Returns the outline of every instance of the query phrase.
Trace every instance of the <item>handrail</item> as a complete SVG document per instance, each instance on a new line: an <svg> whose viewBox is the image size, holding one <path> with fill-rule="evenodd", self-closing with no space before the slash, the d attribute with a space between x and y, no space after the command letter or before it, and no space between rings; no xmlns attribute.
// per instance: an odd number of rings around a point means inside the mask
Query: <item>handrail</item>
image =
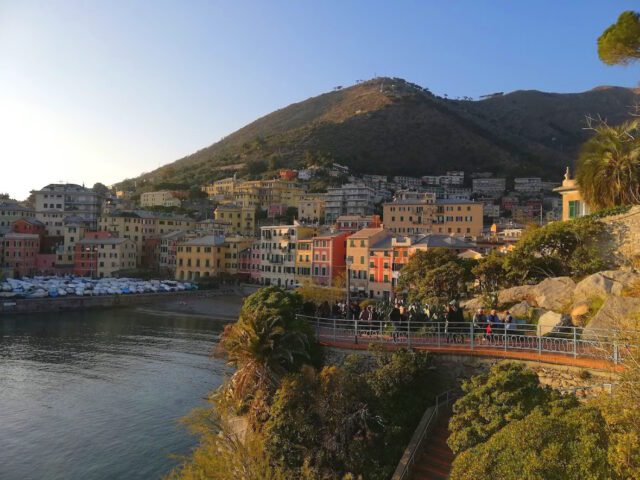
<svg viewBox="0 0 640 480"><path fill-rule="evenodd" d="M306 319L315 329L317 338L321 341L358 344L363 343L378 343L395 346L444 348L459 350L496 350L521 352L526 351L534 352L539 355L550 354L569 356L575 358L592 358L601 359L616 364L623 362L628 349L637 346L631 338L640 335L634 331L610 329L599 329L561 325L550 327L545 332L540 325L516 323L493 323L490 332L485 324L481 326L468 322L458 322L408 321L394 323L382 320L373 320L365 321L356 319L332 318L299 315L299 318Z"/></svg>
<svg viewBox="0 0 640 480"><path fill-rule="evenodd" d="M407 479L418 453L421 449L427 434L440 413L440 409L449 404L455 398L456 390L448 390L436 396L435 400L435 404L426 409L412 437L403 454L395 471L391 478L393 480L403 480Z"/></svg>

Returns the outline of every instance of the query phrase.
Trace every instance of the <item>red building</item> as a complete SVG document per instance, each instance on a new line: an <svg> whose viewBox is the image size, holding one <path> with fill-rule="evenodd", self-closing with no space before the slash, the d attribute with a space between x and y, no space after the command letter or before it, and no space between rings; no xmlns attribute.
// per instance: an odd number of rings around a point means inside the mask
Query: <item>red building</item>
<svg viewBox="0 0 640 480"><path fill-rule="evenodd" d="M12 231L16 233L27 234L32 234L39 235L41 238L45 233L46 229L44 224L41 222L32 218L22 218L15 221L12 226Z"/></svg>
<svg viewBox="0 0 640 480"><path fill-rule="evenodd" d="M340 231L318 235L313 238L313 256L311 273L313 282L320 285L331 286L336 278L345 275L346 261L346 240L350 233L346 231Z"/></svg>
<svg viewBox="0 0 640 480"><path fill-rule="evenodd" d="M39 253L36 257L36 270L38 275L55 275L59 273L59 269L56 268L56 263L57 255L54 253Z"/></svg>
<svg viewBox="0 0 640 480"><path fill-rule="evenodd" d="M239 254L239 273L249 278L255 283L259 283L261 275L261 258L260 243L256 241L252 246L243 250Z"/></svg>
<svg viewBox="0 0 640 480"><path fill-rule="evenodd" d="M86 276L97 276L98 268L98 245L88 242L84 243L81 240L74 245L74 267L73 272L75 275ZM88 240L112 238L116 237L115 233L104 231L90 231L85 233L84 240Z"/></svg>
<svg viewBox="0 0 640 480"><path fill-rule="evenodd" d="M286 180L292 180L296 178L298 173L294 170L288 169L280 169L279 174L280 178Z"/></svg>
<svg viewBox="0 0 640 480"><path fill-rule="evenodd" d="M31 233L26 233L8 232L3 239L3 246L4 256L2 260L2 264L3 268L12 271L14 276L18 277L35 275L37 272L37 257L40 251L40 235Z"/></svg>

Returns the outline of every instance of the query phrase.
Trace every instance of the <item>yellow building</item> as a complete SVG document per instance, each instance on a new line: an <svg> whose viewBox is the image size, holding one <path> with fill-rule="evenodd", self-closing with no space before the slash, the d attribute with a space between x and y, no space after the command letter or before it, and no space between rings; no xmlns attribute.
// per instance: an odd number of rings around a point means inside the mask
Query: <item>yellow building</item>
<svg viewBox="0 0 640 480"><path fill-rule="evenodd" d="M141 262L143 255L143 249L146 241L160 237L160 236L173 231L184 231L193 229L195 226L195 221L189 217L177 215L167 215L158 213L143 211L129 211L125 212L116 212L99 217L98 224L99 231L107 231L112 233L119 237L130 239L134 242L136 246L138 262Z"/></svg>
<svg viewBox="0 0 640 480"><path fill-rule="evenodd" d="M582 197L576 180L571 178L569 167L567 167L562 185L554 189L553 191L559 193L562 197L562 220L564 221L583 216L590 213L589 207L584 201Z"/></svg>
<svg viewBox="0 0 640 480"><path fill-rule="evenodd" d="M434 203L418 199L403 199L383 205L383 225L394 233L403 234L422 234L435 233L459 236L477 237L481 235L483 230L483 203L461 200L438 200Z"/></svg>
<svg viewBox="0 0 640 480"><path fill-rule="evenodd" d="M107 277L112 277L119 271L132 269L136 267L137 259L136 247L133 241L123 238L112 237L110 238L86 238L77 242L81 251L89 250L95 267L95 273L91 272L92 275L100 278ZM78 268L77 261L75 267Z"/></svg>
<svg viewBox="0 0 640 480"><path fill-rule="evenodd" d="M368 296L369 290L370 250L371 246L392 236L392 233L384 228L366 228L356 232L347 238L347 269L349 273L349 280L348 282L351 295Z"/></svg>
<svg viewBox="0 0 640 480"><path fill-rule="evenodd" d="M313 248L313 238L306 238L304 239L298 239L297 243L295 265L295 283L298 285L302 285L311 282L312 276Z"/></svg>
<svg viewBox="0 0 640 480"><path fill-rule="evenodd" d="M304 195L300 197L297 204L298 214L298 219L301 221L313 223L318 223L324 220L325 208L325 199L324 194L314 194L312 195Z"/></svg>
<svg viewBox="0 0 640 480"><path fill-rule="evenodd" d="M56 252L57 257L56 262L56 266L73 266L74 262L74 253L75 245L78 241L83 240L86 229L82 222L70 222L66 224L65 223L63 232L64 236L63 244L59 246Z"/></svg>
<svg viewBox="0 0 640 480"><path fill-rule="evenodd" d="M181 206L181 200L175 196L174 192L167 190L161 190L163 191L146 192L141 194L140 199L140 203L141 207L151 207L155 206L172 207L177 207Z"/></svg>
<svg viewBox="0 0 640 480"><path fill-rule="evenodd" d="M217 207L214 212L214 219L218 222L229 224L229 233L233 233L242 235L251 236L255 236L255 209L251 207L246 207L234 204L222 204Z"/></svg>
<svg viewBox="0 0 640 480"><path fill-rule="evenodd" d="M176 255L176 269L175 278L179 280L184 280L195 281L202 277L211 277L216 276L224 270L224 263L225 241L224 237L210 235L202 237L188 240L177 244Z"/></svg>
<svg viewBox="0 0 640 480"><path fill-rule="evenodd" d="M229 177L224 179L215 181L208 185L202 187L202 191L204 191L211 198L215 198L220 199L224 198L229 199L233 199L233 195L236 187L240 182L237 180L235 174L233 177Z"/></svg>
<svg viewBox="0 0 640 480"><path fill-rule="evenodd" d="M225 237L223 247L224 256L223 271L230 274L235 275L239 273L240 261L240 252L252 246L255 241L255 238L237 235Z"/></svg>

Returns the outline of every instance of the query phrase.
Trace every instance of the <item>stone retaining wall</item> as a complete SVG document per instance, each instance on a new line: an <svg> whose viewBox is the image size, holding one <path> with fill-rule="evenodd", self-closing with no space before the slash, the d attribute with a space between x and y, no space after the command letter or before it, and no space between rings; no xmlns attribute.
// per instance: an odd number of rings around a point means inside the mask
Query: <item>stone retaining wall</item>
<svg viewBox="0 0 640 480"><path fill-rule="evenodd" d="M617 256L616 261L622 265L627 265L637 263L640 258L640 206L635 206L624 214L603 218L602 222L609 226L609 230L612 237L614 251Z"/></svg>

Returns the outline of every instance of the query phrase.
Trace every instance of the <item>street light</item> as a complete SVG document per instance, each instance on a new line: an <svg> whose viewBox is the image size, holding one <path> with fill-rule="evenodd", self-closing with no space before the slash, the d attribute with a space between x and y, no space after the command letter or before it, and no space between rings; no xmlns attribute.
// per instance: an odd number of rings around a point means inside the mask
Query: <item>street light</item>
<svg viewBox="0 0 640 480"><path fill-rule="evenodd" d="M352 265L353 261L351 257L346 257L345 265L346 269L346 306L347 312L350 312L350 266Z"/></svg>

